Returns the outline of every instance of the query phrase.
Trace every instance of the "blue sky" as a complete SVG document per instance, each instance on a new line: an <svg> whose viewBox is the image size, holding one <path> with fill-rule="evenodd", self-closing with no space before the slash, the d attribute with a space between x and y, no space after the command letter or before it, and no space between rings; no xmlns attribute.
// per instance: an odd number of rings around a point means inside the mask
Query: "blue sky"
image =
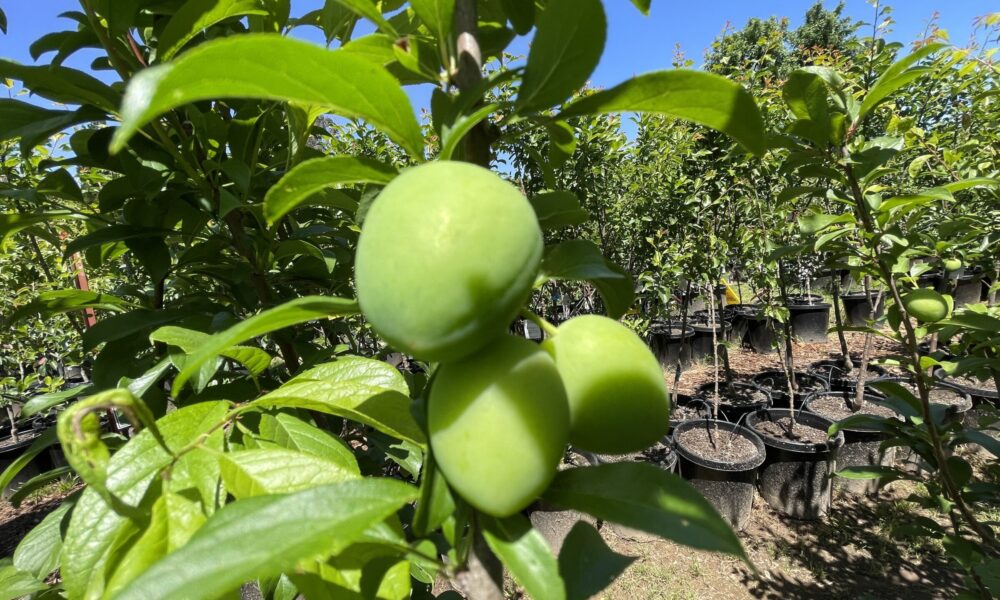
<svg viewBox="0 0 1000 600"><path fill-rule="evenodd" d="M653 0L650 15L644 18L627 0L605 0L610 21L606 49L593 78L593 83L600 86L610 86L639 73L670 67L676 43L699 66L705 50L728 22L739 28L749 17L788 16L795 27L814 0ZM973 18L1000 9L996 0L897 0L891 3L896 24L890 38L907 43L921 35L935 11L941 14L937 25L949 31L953 44L964 45L971 31ZM8 36L0 36L0 56L26 63L33 63L28 51L29 44L46 32L73 27L76 23L56 17L66 10L80 10L76 0L0 0L9 20ZM854 18L871 22L873 10L865 0L847 0L845 13ZM322 4L322 0L292 0L293 16L298 16ZM426 107L429 89L410 89L415 108ZM86 70L94 54L82 53L66 64ZM298 29L296 35L319 41L320 37L310 29ZM522 39L515 43L514 52L527 53L527 42ZM836 0L825 0L826 7L836 6Z"/></svg>

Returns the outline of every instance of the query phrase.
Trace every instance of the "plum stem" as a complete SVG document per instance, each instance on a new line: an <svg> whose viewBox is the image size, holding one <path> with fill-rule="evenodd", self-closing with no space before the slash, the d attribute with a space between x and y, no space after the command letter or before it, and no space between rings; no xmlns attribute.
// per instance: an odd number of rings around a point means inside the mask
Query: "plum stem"
<svg viewBox="0 0 1000 600"><path fill-rule="evenodd" d="M541 328L549 338L557 334L557 327L529 309L523 307L520 312L521 316L533 322Z"/></svg>

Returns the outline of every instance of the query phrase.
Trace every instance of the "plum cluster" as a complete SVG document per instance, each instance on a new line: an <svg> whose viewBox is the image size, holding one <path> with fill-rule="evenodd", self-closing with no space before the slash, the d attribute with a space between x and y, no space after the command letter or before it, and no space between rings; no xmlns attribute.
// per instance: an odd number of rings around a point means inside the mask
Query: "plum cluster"
<svg viewBox="0 0 1000 600"><path fill-rule="evenodd" d="M392 346L422 360L439 363L432 381L427 405L430 448L449 485L480 512L503 517L525 508L546 488L556 471L568 443L588 452L619 454L642 450L663 436L668 429L669 399L659 363L636 334L613 319L590 314L565 321L541 346L506 333L532 292L543 254L543 236L532 206L519 190L489 170L468 163L439 161L407 169L384 189L369 209L358 243L355 279L360 309L375 330Z"/></svg>

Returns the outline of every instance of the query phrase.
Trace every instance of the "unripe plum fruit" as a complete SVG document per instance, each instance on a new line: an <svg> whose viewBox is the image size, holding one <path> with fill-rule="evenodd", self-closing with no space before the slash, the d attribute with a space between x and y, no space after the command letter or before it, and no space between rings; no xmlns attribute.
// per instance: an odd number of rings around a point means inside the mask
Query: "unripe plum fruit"
<svg viewBox="0 0 1000 600"><path fill-rule="evenodd" d="M942 264L946 272L953 272L957 271L962 268L963 265L961 260L957 258L950 258L942 260Z"/></svg>
<svg viewBox="0 0 1000 600"><path fill-rule="evenodd" d="M543 342L543 346L554 358L566 388L570 409L570 443L579 448L598 453L619 454L643 450L667 434L669 423L669 398L660 364L641 338L625 326L609 318L595 315L586 315L573 318L562 324L555 335Z"/></svg>
<svg viewBox="0 0 1000 600"><path fill-rule="evenodd" d="M485 168L462 162L439 161L410 168L394 179L377 197L366 216L358 242L355 272L356 288L360 309L376 331L395 348L425 361L446 361L464 357L505 332L530 292L542 254L542 235L533 208L517 188Z"/></svg>
<svg viewBox="0 0 1000 600"><path fill-rule="evenodd" d="M481 351L458 361L441 364L435 375L427 405L430 443L435 460L452 488L475 508L492 516L508 516L526 507L548 486L564 453L568 435L569 411L564 387L553 359L535 344L520 338L503 335Z"/></svg>
<svg viewBox="0 0 1000 600"><path fill-rule="evenodd" d="M906 312L921 322L928 323L939 321L947 317L949 312L949 304L943 295L930 288L922 288L911 291L901 298Z"/></svg>

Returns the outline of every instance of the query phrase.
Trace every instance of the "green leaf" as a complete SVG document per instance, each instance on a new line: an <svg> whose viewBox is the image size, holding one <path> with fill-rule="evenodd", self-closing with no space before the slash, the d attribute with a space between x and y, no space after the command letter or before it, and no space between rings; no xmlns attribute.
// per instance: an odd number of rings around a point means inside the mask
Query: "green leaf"
<svg viewBox="0 0 1000 600"><path fill-rule="evenodd" d="M538 20L537 30L532 42L522 84L515 103L517 110L522 113L540 111L561 103L577 90L583 87L598 63L604 48L607 27L606 18L601 0L550 0Z"/></svg>
<svg viewBox="0 0 1000 600"><path fill-rule="evenodd" d="M792 72L787 81L782 87L782 94L786 103L797 118L793 132L810 140L819 146L825 146L830 143L832 134L831 119L828 107L828 89L823 79L817 74L801 70L797 70Z"/></svg>
<svg viewBox="0 0 1000 600"><path fill-rule="evenodd" d="M916 63L943 48L945 44L933 43L923 46L906 57L896 62L886 69L872 86L862 101L857 119L859 123L865 116L870 111L896 91L921 76L928 73L931 69L923 68L909 68Z"/></svg>
<svg viewBox="0 0 1000 600"><path fill-rule="evenodd" d="M18 570L28 574L39 580L44 580L58 567L62 544L61 528L68 513L74 504L74 500L67 500L56 509L50 513L19 542L13 556L13 564Z"/></svg>
<svg viewBox="0 0 1000 600"><path fill-rule="evenodd" d="M191 315L190 311L179 309L149 310L140 309L126 313L104 317L93 326L84 331L82 338L84 350L91 350L101 344L125 338L140 332L148 331L164 324L174 322Z"/></svg>
<svg viewBox="0 0 1000 600"><path fill-rule="evenodd" d="M677 476L647 464L623 462L592 467L576 468L559 472L542 497L555 505L588 513L598 518L650 533L695 548L726 553L748 560L737 536L711 505L688 483Z"/></svg>
<svg viewBox="0 0 1000 600"><path fill-rule="evenodd" d="M394 167L369 158L349 156L330 156L304 161L285 174L265 195L263 209L264 215L270 226L296 208L306 203L322 190L339 187L346 184L371 183L384 185L390 182L398 173Z"/></svg>
<svg viewBox="0 0 1000 600"><path fill-rule="evenodd" d="M44 472L33 477L19 486L16 492L7 499L13 506L17 507L35 491L40 489L61 478L68 475L72 478L73 472L69 466L62 466Z"/></svg>
<svg viewBox="0 0 1000 600"><path fill-rule="evenodd" d="M8 316L6 324L10 325L30 316L37 315L44 319L57 314L79 311L89 308L101 310L118 311L124 310L128 305L124 300L110 295L87 290L69 289L41 292L38 297L27 304L18 308Z"/></svg>
<svg viewBox="0 0 1000 600"><path fill-rule="evenodd" d="M437 467L432 454L428 453L424 461L420 490L420 498L416 505L416 510L412 522L412 526L416 535L423 537L434 531L444 523L455 511L455 504L443 474Z"/></svg>
<svg viewBox="0 0 1000 600"><path fill-rule="evenodd" d="M150 335L150 340L154 342L162 342L179 348L189 355L198 351L208 343L212 335L189 329L173 326L166 326L158 329ZM249 346L232 346L220 351L220 355L231 359L245 366L251 374L255 376L264 372L270 364L271 356L260 348Z"/></svg>
<svg viewBox="0 0 1000 600"><path fill-rule="evenodd" d="M130 531L130 521L124 516L115 512L93 488L86 488L78 501L65 534L61 566L61 573L68 598L100 598L105 585L104 568L115 543ZM149 487L160 471L171 463L172 457L156 440L149 429L143 429L112 456L108 465L106 482L107 490L129 505L137 505L146 494ZM157 422L160 433L171 448L179 449L217 427L228 411L228 402L203 402L171 412Z"/></svg>
<svg viewBox="0 0 1000 600"><path fill-rule="evenodd" d="M546 129L549 134L550 142L548 152L549 167L558 168L565 164L575 151L577 146L577 141L573 127L563 121L551 121L546 124Z"/></svg>
<svg viewBox="0 0 1000 600"><path fill-rule="evenodd" d="M196 373L204 363L220 354L231 347L248 340L293 325L323 318L354 314L358 313L357 302L341 298L317 296L304 296L260 313L210 337L199 350L190 354L183 370L177 376L174 382L174 392L178 393L188 379Z"/></svg>
<svg viewBox="0 0 1000 600"><path fill-rule="evenodd" d="M47 141L51 135L78 124L106 118L104 113L87 107L74 111L50 110L13 99L3 98L0 102L0 141L20 137L22 152Z"/></svg>
<svg viewBox="0 0 1000 600"><path fill-rule="evenodd" d="M343 468L340 464L298 451L272 448L223 453L219 457L222 478L229 493L238 499L269 494L280 494L294 492L324 484L336 483L358 478L359 473Z"/></svg>
<svg viewBox="0 0 1000 600"><path fill-rule="evenodd" d="M455 0L411 0L410 4L419 17L439 40L448 40L454 18Z"/></svg>
<svg viewBox="0 0 1000 600"><path fill-rule="evenodd" d="M46 449L58 443L58 439L55 427L50 427L35 439L27 448L8 465L0 475L0 490L6 489L13 480L15 476L37 456Z"/></svg>
<svg viewBox="0 0 1000 600"><path fill-rule="evenodd" d="M423 158L423 136L409 101L396 79L383 68L348 52L326 49L312 44L272 34L246 34L207 42L179 57L175 61L140 71L129 83L123 103L122 126L116 130L111 145L112 152L120 151L137 130L160 114L191 102L224 98L251 98L289 102L324 107L341 116L364 119L387 134L417 159Z"/></svg>
<svg viewBox="0 0 1000 600"><path fill-rule="evenodd" d="M940 186L951 194L959 191L980 187L1000 187L1000 179L984 177L971 178L943 184Z"/></svg>
<svg viewBox="0 0 1000 600"><path fill-rule="evenodd" d="M159 37L157 55L159 61L167 61L183 48L185 44L210 26L235 16L254 15L267 15L266 11L258 0L187 0L170 18Z"/></svg>
<svg viewBox="0 0 1000 600"><path fill-rule="evenodd" d="M555 246L547 248L542 262L541 271L546 278L565 280L615 279L620 279L624 276L609 267L606 260L598 247L588 240L577 239L563 242Z"/></svg>
<svg viewBox="0 0 1000 600"><path fill-rule="evenodd" d="M799 216L798 221L801 232L808 235L814 234L827 228L833 225L841 224L854 223L855 221L854 215L850 213L845 213L838 215L832 215L820 213L814 213L810 212Z"/></svg>
<svg viewBox="0 0 1000 600"><path fill-rule="evenodd" d="M576 195L568 191L556 191L542 193L532 197L530 201L534 209L540 225L543 230L549 230L578 225L584 223L590 219L590 215L582 208Z"/></svg>
<svg viewBox="0 0 1000 600"><path fill-rule="evenodd" d="M907 474L894 468L890 467L875 465L864 465L862 466L852 466L841 469L835 473L838 477L855 480L880 479L885 483L899 479L915 479L912 475Z"/></svg>
<svg viewBox="0 0 1000 600"><path fill-rule="evenodd" d="M763 155L767 147L764 126L760 111L752 96L739 84L717 75L698 71L672 70L644 74L604 91L597 92L570 103L557 118L562 119L588 114L603 114L621 112L640 112L664 114L692 121L727 134L756 155Z"/></svg>
<svg viewBox="0 0 1000 600"><path fill-rule="evenodd" d="M547 543L540 533L532 528L530 521L522 515L517 514L501 519L480 514L484 537L488 545L508 569L516 582L524 588L528 596L536 600L565 600L566 596L565 586L558 569L558 564Z"/></svg>
<svg viewBox="0 0 1000 600"><path fill-rule="evenodd" d="M153 503L148 523L138 536L131 542L126 551L116 556L112 562L113 572L109 578L105 597L115 597L116 593L136 578L153 564L165 556L169 550L169 530L168 515L165 495L160 495Z"/></svg>
<svg viewBox="0 0 1000 600"><path fill-rule="evenodd" d="M400 34L392 25L392 24L383 17L381 12L373 0L334 0L338 3L349 9L356 14L369 20L376 24L380 30L394 38L399 38Z"/></svg>
<svg viewBox="0 0 1000 600"><path fill-rule="evenodd" d="M501 0L501 4L507 17L512 25L515 32L519 35L526 35L534 27L536 14L535 0Z"/></svg>
<svg viewBox="0 0 1000 600"><path fill-rule="evenodd" d="M20 571L13 566L10 559L0 559L0 600L14 600L33 593L39 591L47 589L48 585L35 579L29 574Z"/></svg>
<svg viewBox="0 0 1000 600"><path fill-rule="evenodd" d="M415 499L416 488L393 480L370 478L317 487L292 494L255 497L230 504L217 513L180 548L153 565L116 596L116 600L172 600L178 598L214 598L237 588L244 582L257 577L268 577L293 569L298 562L345 547L358 538L371 526L390 516L404 504Z"/></svg>
<svg viewBox="0 0 1000 600"><path fill-rule="evenodd" d="M402 376L396 369L384 362L352 356L348 356L303 372L275 390L251 402L248 406L262 408L301 408L335 415L362 423L399 439L423 445L426 441L410 410L411 402L407 395L408 389Z"/></svg>
<svg viewBox="0 0 1000 600"><path fill-rule="evenodd" d="M81 396L89 395L93 391L94 387L92 383L88 383L83 385L64 389L35 396L31 398L22 406L21 415L22 418L27 418L46 411L68 400Z"/></svg>
<svg viewBox="0 0 1000 600"><path fill-rule="evenodd" d="M108 85L93 77L75 69L59 66L26 66L8 60L0 59L0 78L19 80L34 94L59 103L70 104L91 105L108 113L115 114L122 99L120 94Z"/></svg>
<svg viewBox="0 0 1000 600"><path fill-rule="evenodd" d="M440 160L450 160L464 138L476 125L497 111L499 104L493 103L482 106L468 115L461 115L452 123L443 124L442 128Z"/></svg>
<svg viewBox="0 0 1000 600"><path fill-rule="evenodd" d="M306 453L333 462L354 473L360 473L359 467L352 451L341 439L295 416L285 413L262 414L258 430L259 434L258 443L266 441L282 447Z"/></svg>
<svg viewBox="0 0 1000 600"><path fill-rule="evenodd" d="M17 232L41 223L45 223L65 219L88 219L85 215L68 211L58 210L35 213L30 213L26 214L18 213L0 213L0 244L5 243L10 236Z"/></svg>
<svg viewBox="0 0 1000 600"><path fill-rule="evenodd" d="M633 562L635 558L617 554L608 547L594 527L583 521L578 521L572 528L564 541L558 558L560 574L567 587L567 600L584 600L598 596L608 586Z"/></svg>
<svg viewBox="0 0 1000 600"><path fill-rule="evenodd" d="M648 16L652 0L631 0L632 4L638 8L643 15Z"/></svg>

